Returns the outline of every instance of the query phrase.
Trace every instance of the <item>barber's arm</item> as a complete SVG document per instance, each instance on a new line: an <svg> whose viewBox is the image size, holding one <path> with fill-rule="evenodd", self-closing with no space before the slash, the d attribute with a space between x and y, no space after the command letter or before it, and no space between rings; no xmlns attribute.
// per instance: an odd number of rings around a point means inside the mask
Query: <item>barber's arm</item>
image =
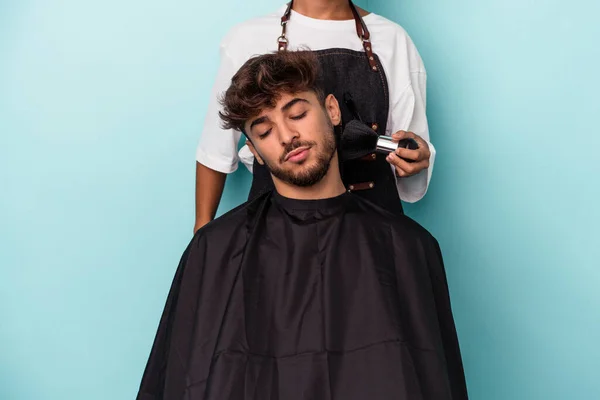
<svg viewBox="0 0 600 400"><path fill-rule="evenodd" d="M195 232L214 218L222 196L227 174L234 172L238 166L237 144L240 138L240 133L232 130L222 130L218 113L221 109L219 99L229 85L236 68L224 45L220 46L220 64L218 72L210 97L208 109L205 119L203 129L196 153L195 223L193 228Z"/></svg>
<svg viewBox="0 0 600 400"><path fill-rule="evenodd" d="M194 233L199 229L214 219L223 191L227 174L216 171L209 168L197 161L196 166L195 211L195 220Z"/></svg>
<svg viewBox="0 0 600 400"><path fill-rule="evenodd" d="M436 153L434 146L430 143L428 124L426 114L426 74L424 70L411 72L411 85L407 87L395 101L391 110L394 123L391 128L393 129L392 138L396 142L402 139L409 138L415 140L420 147L415 150L401 148L388 156L388 161L391 165L397 178L397 187L401 200L411 203L416 202L424 197L427 191L431 177Z"/></svg>

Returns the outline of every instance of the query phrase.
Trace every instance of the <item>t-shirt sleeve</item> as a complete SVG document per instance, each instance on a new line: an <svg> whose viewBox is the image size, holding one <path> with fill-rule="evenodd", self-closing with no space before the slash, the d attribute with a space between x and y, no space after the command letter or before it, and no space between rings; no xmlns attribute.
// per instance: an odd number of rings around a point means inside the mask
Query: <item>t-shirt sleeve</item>
<svg viewBox="0 0 600 400"><path fill-rule="evenodd" d="M389 132L391 134L401 130L414 132L427 142L431 153L429 167L415 175L408 177L397 177L396 182L399 195L403 201L413 203L423 198L427 191L431 178L436 152L434 147L431 143L426 113L426 73L419 55L409 38L407 55L410 80L408 85L391 99L390 115L391 125Z"/></svg>
<svg viewBox="0 0 600 400"><path fill-rule="evenodd" d="M230 85L231 79L237 70L235 66L234 62L227 52L227 47L221 44L220 51L220 64L215 82L212 89L207 112L205 119L203 128L196 152L196 160L200 163L211 169L224 173L232 173L238 168L238 160L237 147L241 134L238 130L226 130L221 127L221 120L218 113L222 108L218 101Z"/></svg>

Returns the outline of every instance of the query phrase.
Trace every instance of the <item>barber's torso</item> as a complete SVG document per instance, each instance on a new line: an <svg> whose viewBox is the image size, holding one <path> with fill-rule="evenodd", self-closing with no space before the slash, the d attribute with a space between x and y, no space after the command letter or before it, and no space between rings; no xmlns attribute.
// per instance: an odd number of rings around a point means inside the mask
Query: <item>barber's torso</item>
<svg viewBox="0 0 600 400"><path fill-rule="evenodd" d="M424 71L421 60L414 46L401 27L373 13L362 18L369 31L374 60L368 61L364 45L357 35L355 20L329 21L312 19L292 11L285 30L289 50L308 48L319 55L323 72L326 76L326 91L334 94L340 103L344 123L355 118L346 105L345 99L351 97L362 120L373 127L380 134L388 135L400 129L418 131L419 127L426 131L427 123L424 116L415 118L415 90L423 88L414 88L415 72ZM216 97L226 89L233 74L249 57L278 50L278 38L282 34L281 18L286 9L284 5L275 12L266 16L248 21L235 27L223 41L221 49L222 67L232 71L220 71L214 90ZM348 189L387 208L401 210L400 200L395 187L395 179L392 168L383 157L372 156L342 165L343 180ZM272 186L267 171L256 164L247 146L243 146L238 153L239 158L254 175L250 198ZM227 157L223 142L215 155ZM213 147L209 138L201 140L200 147ZM211 121L206 120L203 136L209 132ZM223 131L223 141L229 140ZM232 139L237 143L240 134Z"/></svg>

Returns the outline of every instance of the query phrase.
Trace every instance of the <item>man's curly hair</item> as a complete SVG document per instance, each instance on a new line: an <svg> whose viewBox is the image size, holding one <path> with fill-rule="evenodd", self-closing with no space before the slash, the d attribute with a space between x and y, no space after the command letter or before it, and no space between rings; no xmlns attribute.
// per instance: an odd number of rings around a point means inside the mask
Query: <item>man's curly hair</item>
<svg viewBox="0 0 600 400"><path fill-rule="evenodd" d="M274 107L282 94L291 94L309 91L315 92L320 102L324 104L324 94L319 78L319 63L317 57L313 52L306 50L299 51L286 51L255 56L247 61L232 78L231 84L220 100L223 109L219 114L224 129L235 129L243 132L245 123L265 109Z"/></svg>

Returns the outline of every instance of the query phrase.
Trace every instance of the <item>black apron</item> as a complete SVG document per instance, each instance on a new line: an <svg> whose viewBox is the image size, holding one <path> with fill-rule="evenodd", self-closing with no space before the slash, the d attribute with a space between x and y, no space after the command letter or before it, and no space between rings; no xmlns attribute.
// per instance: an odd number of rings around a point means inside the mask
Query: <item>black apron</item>
<svg viewBox="0 0 600 400"><path fill-rule="evenodd" d="M351 1L350 6L353 12L359 38L363 43L364 52L338 48L314 51L320 62L323 85L326 94L333 94L339 102L342 115L342 128L348 121L359 118L380 134L385 134L389 109L389 94L386 76L379 59L372 51L368 29ZM403 214L402 205L397 191L395 175L384 154L371 153L361 159L341 162L340 167L343 182L347 190L375 203L393 213ZM266 191L274 189L272 178L267 168L255 160L253 166L253 180L248 199L253 199ZM292 0L282 18L282 34L278 39L279 51L287 50L286 26L291 14Z"/></svg>

